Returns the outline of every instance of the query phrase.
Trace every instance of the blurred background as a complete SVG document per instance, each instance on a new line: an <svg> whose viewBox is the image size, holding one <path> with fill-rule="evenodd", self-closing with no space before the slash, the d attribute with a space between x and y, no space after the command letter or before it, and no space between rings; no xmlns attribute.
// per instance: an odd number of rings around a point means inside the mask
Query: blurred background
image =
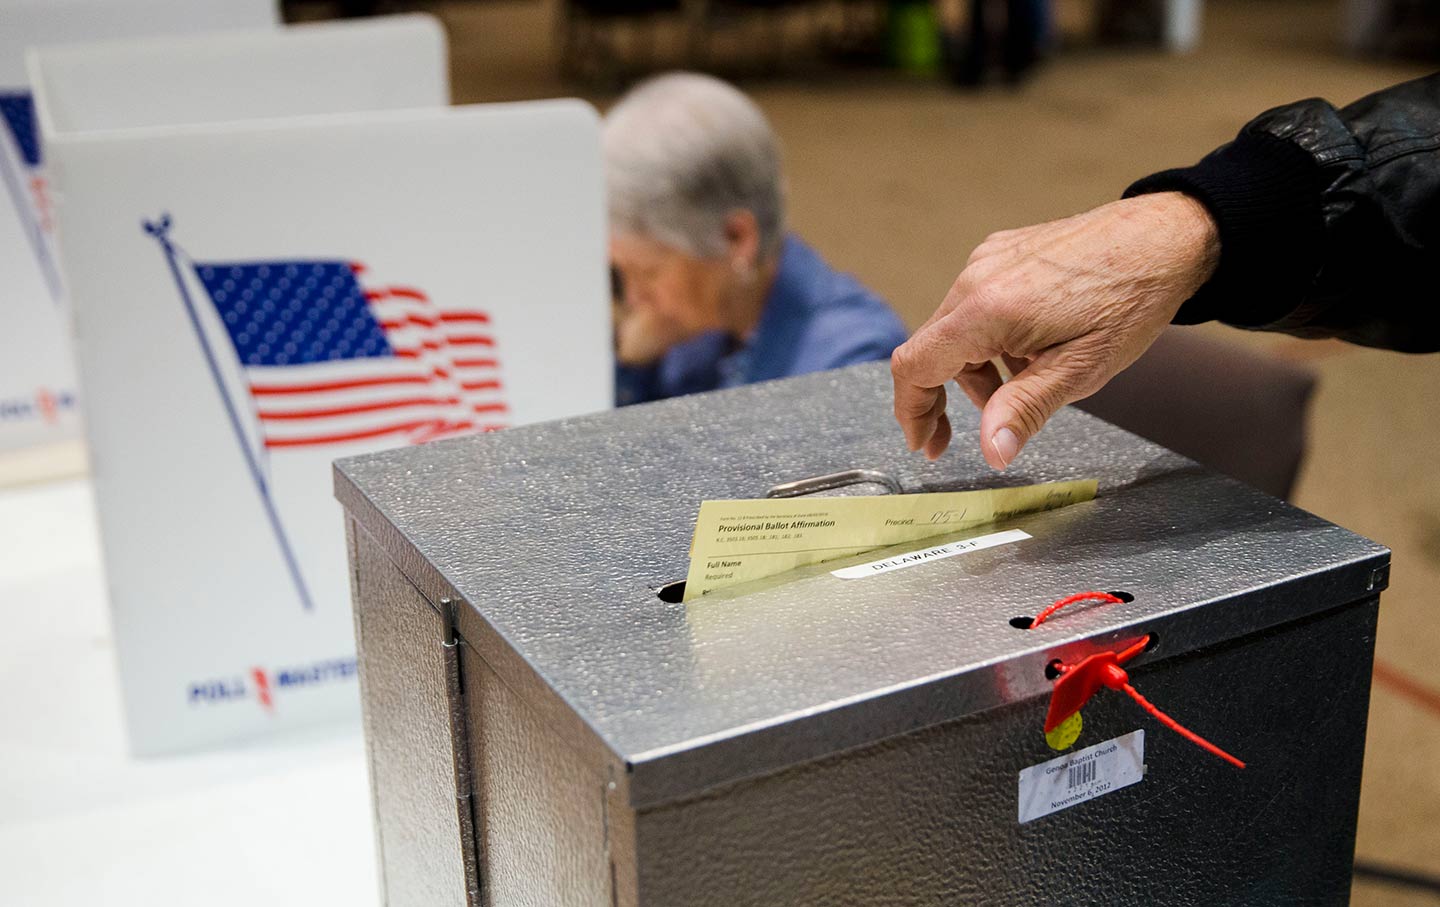
<svg viewBox="0 0 1440 907"><path fill-rule="evenodd" d="M454 101L471 103L579 94L603 109L648 72L698 66L734 81L759 103L782 138L792 227L839 269L852 272L891 303L913 330L932 312L974 247L991 231L1054 219L1115 199L1131 181L1160 169L1192 163L1266 108L1312 95L1343 104L1388 85L1434 71L1440 42L1440 3L1348 3L1337 0L1213 0L1178 10L1180 35L1161 4L1058 0L1040 25L1039 59L1017 74L1005 68L1005 3L992 5L983 79L977 87L969 3L946 4L916 24L906 3L744 1L696 9L642 0L613 5L547 0L378 4L378 12L421 9L441 18L449 35ZM1440 357L1415 357L1209 326L1199 330L1311 368L1320 379L1311 404L1310 445L1294 499L1300 506L1394 548L1392 584L1383 601L1357 852L1359 862L1440 877L1440 779L1430 755L1440 751L1440 680L1433 667L1440 644L1440 519ZM1357 906L1440 904L1440 892L1362 874L1353 891ZM286 18L298 21L367 12L372 4L286 3ZM1325 696L1325 677L1315 677L1316 696Z"/></svg>

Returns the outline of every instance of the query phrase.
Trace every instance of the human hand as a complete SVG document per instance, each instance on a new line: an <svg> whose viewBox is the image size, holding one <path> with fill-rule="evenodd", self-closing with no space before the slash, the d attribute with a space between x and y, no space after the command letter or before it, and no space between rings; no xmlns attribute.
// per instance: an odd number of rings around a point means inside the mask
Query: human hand
<svg viewBox="0 0 1440 907"><path fill-rule="evenodd" d="M1121 200L1063 220L992 234L973 253L937 311L892 357L896 415L911 450L921 450L933 461L948 447L952 430L945 412L945 382L953 379L982 412L980 431L982 453L991 467L1002 471L1060 407L1092 394L1140 356L1217 267L1220 249L1217 228L1205 207L1186 194L1167 192ZM1003 358L1013 377L1004 382L993 358Z"/></svg>
<svg viewBox="0 0 1440 907"><path fill-rule="evenodd" d="M687 339L683 328L659 315L653 308L632 306L617 302L613 307L616 359L623 366L647 366L657 361L673 346Z"/></svg>

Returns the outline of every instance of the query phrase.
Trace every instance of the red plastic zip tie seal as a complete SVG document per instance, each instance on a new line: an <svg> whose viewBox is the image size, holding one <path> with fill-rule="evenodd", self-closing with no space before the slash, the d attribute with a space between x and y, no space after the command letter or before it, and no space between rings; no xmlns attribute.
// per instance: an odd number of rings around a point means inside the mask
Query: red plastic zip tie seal
<svg viewBox="0 0 1440 907"><path fill-rule="evenodd" d="M1192 731L1184 727L1140 694L1129 681L1129 676L1122 666L1144 651L1154 637L1148 635L1119 652L1107 651L1094 653L1077 664L1068 666L1058 661L1051 664L1060 675L1055 682L1044 725L1045 732L1049 733L1084 706L1102 686L1124 692L1160 723L1206 751L1241 769L1247 767L1244 762ZM1120 603L1124 600L1106 593L1091 591L1065 597L1042 610L1031 623L1030 630L1039 626L1064 607L1084 601Z"/></svg>
<svg viewBox="0 0 1440 907"><path fill-rule="evenodd" d="M1065 607L1082 602L1091 601L1114 604L1124 603L1123 599L1106 592L1094 591L1085 591L1062 598L1048 606L1035 616L1028 629L1035 629L1044 623L1054 614Z"/></svg>

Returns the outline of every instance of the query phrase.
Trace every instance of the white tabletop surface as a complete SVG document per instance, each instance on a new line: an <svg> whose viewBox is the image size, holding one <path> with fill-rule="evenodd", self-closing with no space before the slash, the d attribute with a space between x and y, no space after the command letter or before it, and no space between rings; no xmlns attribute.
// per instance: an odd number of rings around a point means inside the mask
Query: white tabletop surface
<svg viewBox="0 0 1440 907"><path fill-rule="evenodd" d="M283 741L182 756L136 759L126 753L103 574L89 482L76 480L0 491L0 906L39 905L369 905L378 903L378 883L363 742L358 724L322 729Z"/></svg>

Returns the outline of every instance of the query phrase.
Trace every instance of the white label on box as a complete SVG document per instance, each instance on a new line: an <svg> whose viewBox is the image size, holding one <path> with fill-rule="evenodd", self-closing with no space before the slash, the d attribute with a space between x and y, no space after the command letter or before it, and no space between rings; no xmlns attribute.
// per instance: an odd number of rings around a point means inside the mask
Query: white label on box
<svg viewBox="0 0 1440 907"><path fill-rule="evenodd" d="M1019 774L1018 814L1020 824L1025 823L1138 783L1144 776L1144 730L1137 730L1131 733L1022 770Z"/></svg>
<svg viewBox="0 0 1440 907"><path fill-rule="evenodd" d="M845 579L856 579L913 566L918 564L950 557L971 551L998 546L1031 538L1029 534L1019 530L1008 530L949 543L911 552L886 559L831 571L833 576Z"/></svg>

